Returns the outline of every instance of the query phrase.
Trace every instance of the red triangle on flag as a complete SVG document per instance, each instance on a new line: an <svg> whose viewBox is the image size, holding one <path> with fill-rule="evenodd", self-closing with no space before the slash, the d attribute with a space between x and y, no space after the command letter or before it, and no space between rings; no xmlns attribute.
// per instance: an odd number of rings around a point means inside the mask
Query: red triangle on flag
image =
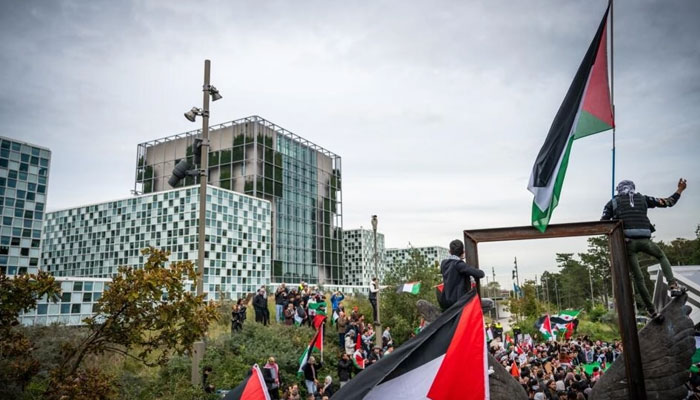
<svg viewBox="0 0 700 400"><path fill-rule="evenodd" d="M240 385L229 392L224 398L224 400L270 400L270 396L259 366L256 363L252 368L251 374L245 378L245 379Z"/></svg>
<svg viewBox="0 0 700 400"><path fill-rule="evenodd" d="M464 308L462 312L457 326L444 358L428 392L427 397L433 400L466 399L483 399L488 398L488 377L485 336L483 332L484 321L479 296L474 296ZM470 390L464 391L464 382L470 382Z"/></svg>

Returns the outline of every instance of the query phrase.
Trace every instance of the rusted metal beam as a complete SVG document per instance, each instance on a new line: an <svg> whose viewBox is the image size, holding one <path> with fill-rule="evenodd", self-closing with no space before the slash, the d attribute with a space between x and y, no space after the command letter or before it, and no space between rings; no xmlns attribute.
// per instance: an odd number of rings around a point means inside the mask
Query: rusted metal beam
<svg viewBox="0 0 700 400"><path fill-rule="evenodd" d="M478 243L487 242L542 239L581 236L607 235L609 242L614 293L617 309L624 354L625 368L627 377L628 395L630 399L646 400L646 392L635 316L632 290L629 275L629 269L622 225L621 221L594 221L586 222L549 225L544 233L530 226L511 227L471 230L464 230L464 239L467 264L479 268L478 249Z"/></svg>
<svg viewBox="0 0 700 400"><path fill-rule="evenodd" d="M634 299L629 274L629 269L622 224L618 224L608 237L614 286L614 297L617 304L618 318L624 353L624 360L627 377L628 397L632 399L646 400L646 394L645 385L634 306Z"/></svg>
<svg viewBox="0 0 700 400"><path fill-rule="evenodd" d="M485 229L467 230L464 231L465 241L465 246L467 239L476 243L499 241L538 239L580 236L593 236L597 235L610 234L618 223L617 221L594 221L590 222L573 223L549 225L544 233L543 233L531 226L510 227Z"/></svg>

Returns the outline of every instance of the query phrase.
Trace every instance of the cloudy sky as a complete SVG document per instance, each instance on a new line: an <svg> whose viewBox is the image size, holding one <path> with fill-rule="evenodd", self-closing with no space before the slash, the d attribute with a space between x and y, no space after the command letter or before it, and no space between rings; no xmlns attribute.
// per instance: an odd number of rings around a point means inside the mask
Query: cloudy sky
<svg viewBox="0 0 700 400"><path fill-rule="evenodd" d="M176 2L170 1L3 1L0 16L0 134L49 147L53 153L48 205L50 210L127 197L133 184L137 143L197 128L182 117L182 112L201 102L203 59L212 59L212 81L225 97L211 106L213 124L253 115L261 116L343 156L344 228L368 227L371 214L379 215L380 226L389 247L445 245L465 229L529 224L532 197L526 188L532 164L608 2L603 0L451 1L265 1ZM659 239L692 238L700 219L700 2L693 0L653 1L617 0L615 8L614 83L617 118L617 178L633 179L642 193L659 196L671 195L680 176L687 177L689 188L675 209L650 211ZM596 220L610 195L612 135L606 132L576 142L554 223ZM523 278L531 279L545 269L553 270L555 253L585 251L585 238L491 244L480 246L481 266L494 267L499 281L509 286L513 257L517 256Z"/></svg>

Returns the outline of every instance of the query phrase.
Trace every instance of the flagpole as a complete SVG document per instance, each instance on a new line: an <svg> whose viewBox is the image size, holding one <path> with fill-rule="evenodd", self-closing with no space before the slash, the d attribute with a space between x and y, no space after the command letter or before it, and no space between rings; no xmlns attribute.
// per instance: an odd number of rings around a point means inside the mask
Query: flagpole
<svg viewBox="0 0 700 400"><path fill-rule="evenodd" d="M611 194L611 198L613 198L615 194L615 177L616 155L616 147L615 143L616 139L616 121L615 114L614 91L614 5L613 0L610 0L609 7L610 5L610 61L611 69L610 73L611 99L613 122L613 128L612 137L613 141L612 146L612 173Z"/></svg>

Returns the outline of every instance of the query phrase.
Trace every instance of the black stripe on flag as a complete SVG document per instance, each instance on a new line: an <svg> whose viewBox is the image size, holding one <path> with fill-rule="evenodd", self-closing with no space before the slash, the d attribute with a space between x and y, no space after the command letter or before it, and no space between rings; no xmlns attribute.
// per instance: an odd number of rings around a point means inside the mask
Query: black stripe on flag
<svg viewBox="0 0 700 400"><path fill-rule="evenodd" d="M590 72L596 57L602 33L607 21L608 7L595 36L588 49L582 61L550 128L547 136L539 152L533 168L533 187L547 187L554 174L560 158L566 146L582 100Z"/></svg>
<svg viewBox="0 0 700 400"><path fill-rule="evenodd" d="M365 398L376 386L400 377L405 374L415 370L446 354L459 321L459 317L466 304L475 297L476 291L471 291L438 317L435 321L430 324L414 338L403 344L394 351L360 373L346 384L333 396L333 400L357 400Z"/></svg>

